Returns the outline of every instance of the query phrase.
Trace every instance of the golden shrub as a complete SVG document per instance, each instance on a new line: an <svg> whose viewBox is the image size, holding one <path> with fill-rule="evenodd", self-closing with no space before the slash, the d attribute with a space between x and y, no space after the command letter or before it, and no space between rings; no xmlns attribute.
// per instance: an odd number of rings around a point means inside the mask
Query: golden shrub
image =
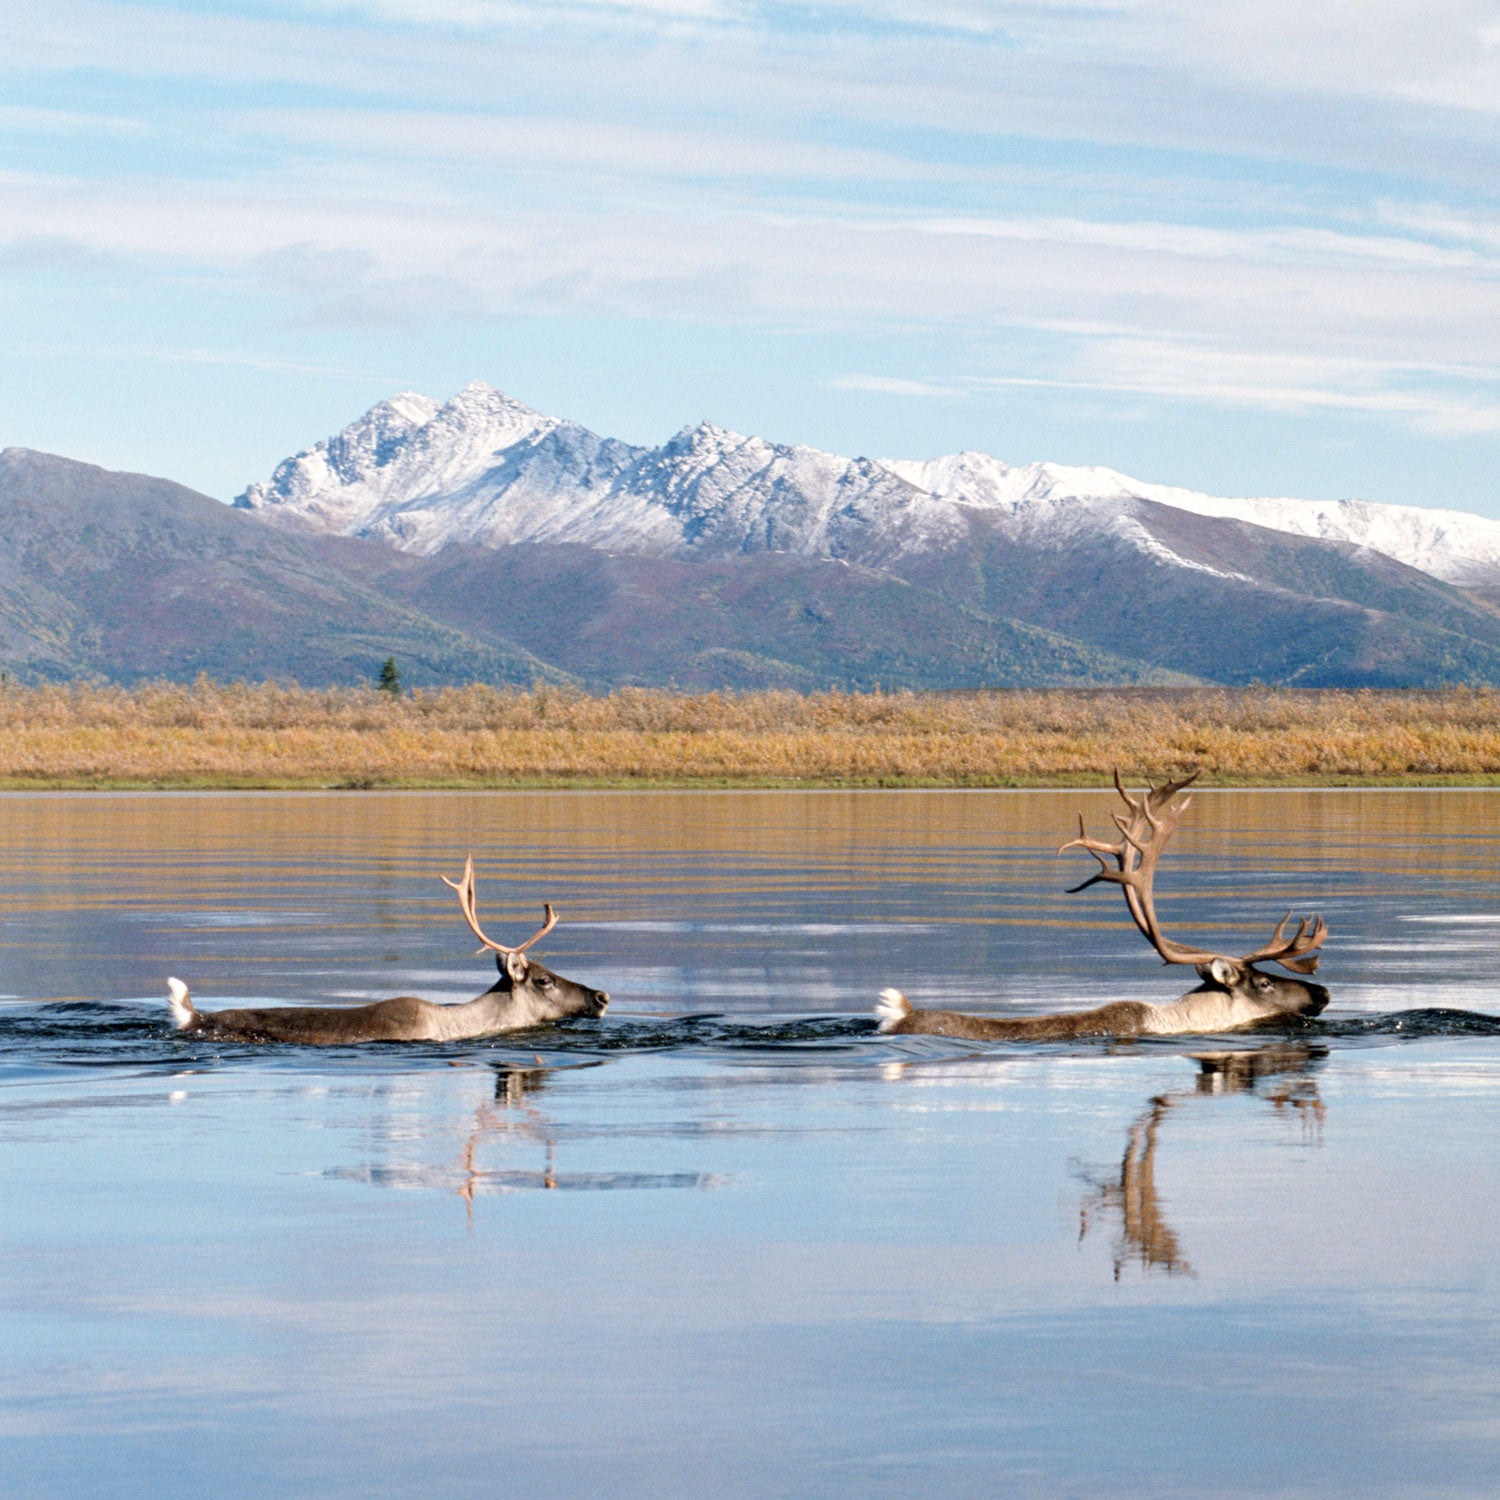
<svg viewBox="0 0 1500 1500"><path fill-rule="evenodd" d="M371 688L311 689L272 683L219 683L203 678L191 684L9 686L0 693L0 779L7 784L239 785L788 782L864 784L990 785L1100 781L1117 765L1132 777L1197 766L1210 782L1274 782L1481 779L1500 776L1500 692L1476 689L1427 692L1240 690L1108 690L935 693L680 693L631 687L601 697L545 684L528 690L475 685L391 695Z"/></svg>

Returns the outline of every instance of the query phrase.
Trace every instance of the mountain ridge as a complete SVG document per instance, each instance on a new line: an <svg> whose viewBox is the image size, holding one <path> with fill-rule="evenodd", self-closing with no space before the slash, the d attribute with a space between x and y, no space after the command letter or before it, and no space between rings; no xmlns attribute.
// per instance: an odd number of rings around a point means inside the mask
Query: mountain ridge
<svg viewBox="0 0 1500 1500"><path fill-rule="evenodd" d="M115 473L17 448L0 451L0 662L23 679L289 675L309 684L370 680L391 655L408 683L568 681L595 691L633 684L687 688L951 688L1192 684L1415 687L1500 681L1500 524L1365 502L1227 501L1133 481L1111 470L1011 465L972 451L921 462L851 458L737 433L709 420L682 429L655 449L606 438L475 382L446 402L404 391L280 466L230 508L164 480Z"/></svg>
<svg viewBox="0 0 1500 1500"><path fill-rule="evenodd" d="M390 655L410 686L558 681L602 691L617 686L848 688L1189 682L1183 675L1038 628L985 615L883 573L831 561L770 553L699 563L611 554L574 544L529 543L506 549L453 547L429 558L358 539L274 527L170 481L106 470L61 457L13 447L0 452L0 666L22 681L216 677L293 678L307 685L371 681Z"/></svg>
<svg viewBox="0 0 1500 1500"><path fill-rule="evenodd" d="M409 392L376 406L344 430L283 461L268 480L248 487L233 503L270 519L377 539L402 550L432 552L455 542L494 546L526 541L569 542L663 556L765 549L875 561L952 544L963 532L962 511L983 510L1020 540L1038 544L1084 529L1103 532L1121 524L1121 501L1150 501L1205 517L1241 521L1311 539L1364 545L1450 584L1500 589L1500 522L1461 512L1365 501L1222 497L1136 480L1109 468L1038 463L1016 466L972 450L927 460L848 458L803 445L775 444L704 420L651 449L596 435L576 422L547 416L476 380L444 404ZM1128 539L1147 552L1162 544L1126 524Z"/></svg>

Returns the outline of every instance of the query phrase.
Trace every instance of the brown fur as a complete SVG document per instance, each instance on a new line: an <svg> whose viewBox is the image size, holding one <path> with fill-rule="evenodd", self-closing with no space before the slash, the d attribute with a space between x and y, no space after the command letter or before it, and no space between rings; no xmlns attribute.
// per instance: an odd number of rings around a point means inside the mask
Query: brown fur
<svg viewBox="0 0 1500 1500"><path fill-rule="evenodd" d="M1137 1001L1117 1001L1090 1010L1025 1017L980 1017L952 1011L916 1009L900 991L884 990L877 1011L881 1031L890 1034L932 1034L972 1040L1062 1040L1100 1036L1215 1034L1270 1024L1282 1024L1318 1015L1328 1003L1328 990L1317 983L1266 973L1252 966L1216 959L1198 969L1203 984L1168 1004L1155 1005Z"/></svg>
<svg viewBox="0 0 1500 1500"><path fill-rule="evenodd" d="M1046 1041L1101 1036L1138 1035L1143 1031L1144 1013L1154 1008L1141 1002L1120 1001L1087 1011L1027 1017L1000 1018L982 1017L944 1010L911 1009L904 1019L885 1029L892 1033L937 1035L972 1040L1027 1040Z"/></svg>
<svg viewBox="0 0 1500 1500"><path fill-rule="evenodd" d="M560 976L518 952L496 955L500 978L492 988L474 1000L460 1004L440 1004L413 997L398 997L360 1006L340 1007L284 1006L199 1012L184 988L172 1004L179 1030L228 1041L288 1043L302 1045L343 1045L382 1041L436 1041L472 1039L545 1024L570 1017L603 1015L608 1003L608 995Z"/></svg>
<svg viewBox="0 0 1500 1500"><path fill-rule="evenodd" d="M346 1007L268 1007L199 1012L197 1023L185 1029L225 1040L263 1042L285 1042L309 1045L339 1045L355 1038L361 1041L398 1041L421 1037L425 1019L420 1008L432 1004L412 997L398 997L360 1006Z"/></svg>

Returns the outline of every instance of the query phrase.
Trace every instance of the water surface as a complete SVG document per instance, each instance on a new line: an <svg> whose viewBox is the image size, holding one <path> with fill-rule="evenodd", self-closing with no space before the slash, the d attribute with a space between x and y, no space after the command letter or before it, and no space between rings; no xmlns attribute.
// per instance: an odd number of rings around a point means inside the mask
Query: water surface
<svg viewBox="0 0 1500 1500"><path fill-rule="evenodd" d="M877 989L896 982L920 1001L996 1013L1174 996L1189 982L1158 964L1105 889L1065 895L1091 864L1052 855L1081 806L1102 831L1110 799L1079 793L840 793L13 796L2 798L0 1001L0 1494L21 1496L336 1495L1492 1495L1500 1485L1500 1167L1498 794L1316 791L1200 794L1158 878L1168 931L1243 952L1291 905L1324 911L1332 1007L1320 1024L1265 1036L1029 1047L876 1036L868 1015ZM229 1046L176 1036L166 1025L165 974L187 978L200 1004L471 997L491 980L445 886L472 851L485 928L512 941L535 930L545 900L562 916L542 950L550 965L615 996L606 1018L482 1043L337 1049Z"/></svg>

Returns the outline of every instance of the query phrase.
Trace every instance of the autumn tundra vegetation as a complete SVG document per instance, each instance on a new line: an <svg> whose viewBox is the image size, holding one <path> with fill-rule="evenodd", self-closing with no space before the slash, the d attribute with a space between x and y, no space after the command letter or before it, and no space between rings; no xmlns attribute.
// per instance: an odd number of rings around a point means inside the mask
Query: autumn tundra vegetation
<svg viewBox="0 0 1500 1500"><path fill-rule="evenodd" d="M547 684L529 689L480 685L399 693L374 687L314 689L268 683L220 683L202 678L191 684L5 686L0 691L0 784L10 787L286 787L666 785L1000 786L1100 784L1119 763L1132 775L1160 775L1191 766L1216 784L1480 783L1500 779L1500 690L1358 691L1266 689L1115 689L953 692L681 692L626 687L600 697Z"/></svg>

